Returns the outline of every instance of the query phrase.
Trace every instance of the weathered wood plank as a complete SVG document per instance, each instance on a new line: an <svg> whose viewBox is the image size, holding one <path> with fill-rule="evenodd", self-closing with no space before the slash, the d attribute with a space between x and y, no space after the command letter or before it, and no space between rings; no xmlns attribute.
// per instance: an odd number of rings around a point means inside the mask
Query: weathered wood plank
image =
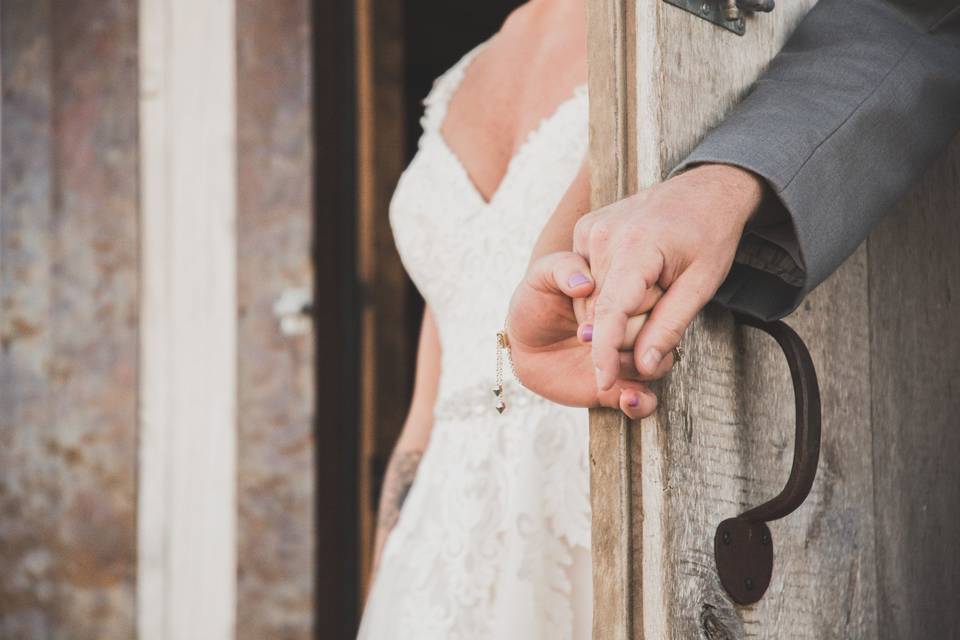
<svg viewBox="0 0 960 640"><path fill-rule="evenodd" d="M17 0L0 3L0 60L2 64L2 146L0 150L0 465L0 634L3 638L129 638L134 630L136 439L137 271L137 135L136 4L129 0L63 3Z"/></svg>
<svg viewBox="0 0 960 640"><path fill-rule="evenodd" d="M886 219L868 240L870 286L872 414L873 418L877 532L879 637L892 639L917 637L940 638L960 637L960 609L956 606L960 583L960 403L960 189L960 138L954 140L948 153L928 171L923 181L905 198L895 216Z"/></svg>
<svg viewBox="0 0 960 640"><path fill-rule="evenodd" d="M689 356L662 388L663 405L657 415L659 438L643 442L644 609L663 612L662 620L647 616L644 637L786 637L873 637L876 633L872 467L866 445L870 441L866 277L865 255L862 249L791 318L791 325L806 339L819 373L823 406L823 441L820 474L807 503L796 513L771 525L777 560L772 583L763 600L751 607L734 607L716 579L712 550L713 529L721 520L762 502L780 490L789 472L793 443L793 399L785 361L773 341L746 328L734 331L728 313L708 308L686 334ZM765 67L813 1L779 6L773 14L750 20L746 37L737 38L673 7L657 2L655 15L638 22L638 42L656 42L660 68L647 94L641 89L640 105L649 102L645 113L656 113L657 161L646 165L641 185L660 179L688 152L706 129L720 120ZM660 511L659 524L649 516Z"/></svg>
<svg viewBox="0 0 960 640"><path fill-rule="evenodd" d="M870 442L867 333L866 256L862 249L791 318L790 323L806 340L818 370L823 406L823 436L820 471L812 492L803 507L789 517L771 524L776 560L773 581L763 600L752 607L733 607L716 578L712 549L713 528L721 521L771 498L784 483L790 468L793 443L793 394L783 356L771 339L750 329L738 329L732 336L730 315L719 309L708 309L688 333L689 357L665 387L665 433L663 437L664 530L663 581L667 586L668 637L689 637L699 633L729 633L731 637L875 637L875 590L871 466L867 450Z"/></svg>
<svg viewBox="0 0 960 640"><path fill-rule="evenodd" d="M807 341L820 375L824 414L821 471L808 502L797 513L773 525L776 563L773 581L763 601L751 607L735 607L719 585L712 555L715 525L773 496L786 480L793 452L793 397L786 363L775 342L751 329L736 329L728 312L708 307L689 328L685 341L688 357L660 387L661 408L632 433L630 483L615 479L616 488L631 487L629 506L633 542L631 582L608 571L595 572L596 615L610 609L603 601L632 601L635 610L631 634L609 631L601 637L657 638L722 637L872 637L876 635L874 544L868 374L869 358L866 252L861 250L791 318L791 324ZM781 6L771 15L749 20L747 37L739 38L663 2L636 2L635 32L636 106L630 109L637 135L633 162L638 187L660 182L709 127L719 121L764 68L813 1ZM614 499L609 473L591 480L596 526L610 526L609 507L597 501ZM592 110L591 136L601 141L597 126L616 131L616 120ZM620 560L615 551L594 543L595 564L600 568ZM598 40L624 38L619 29L608 27L609 35L591 31L591 49ZM593 535L601 540L613 534L595 529ZM612 185L616 173L603 173Z"/></svg>
<svg viewBox="0 0 960 640"><path fill-rule="evenodd" d="M312 637L315 563L314 504L315 500L314 443L314 339L308 306L313 293L313 271L311 257L312 202L311 55L310 3L306 0L283 0L266 5L255 0L237 1L237 76L238 196L237 224L238 278L238 549L237 638L305 639Z"/></svg>
<svg viewBox="0 0 960 640"><path fill-rule="evenodd" d="M594 597L593 640L619 640L629 638L635 619L639 622L643 618L634 601L634 571L639 561L635 556L631 532L632 438L631 426L623 414L614 410L591 410L589 443L592 528L591 545ZM591 175L591 205L596 208L612 203L635 190L635 138L633 114L636 76L632 22L632 3L621 0L601 0L587 4L588 58L588 80L590 99L589 155Z"/></svg>
<svg viewBox="0 0 960 640"><path fill-rule="evenodd" d="M138 636L142 640L194 637L221 640L234 637L236 608L237 271L236 218L236 65L235 6L233 0L140 0L140 184L141 206L140 410L138 529Z"/></svg>

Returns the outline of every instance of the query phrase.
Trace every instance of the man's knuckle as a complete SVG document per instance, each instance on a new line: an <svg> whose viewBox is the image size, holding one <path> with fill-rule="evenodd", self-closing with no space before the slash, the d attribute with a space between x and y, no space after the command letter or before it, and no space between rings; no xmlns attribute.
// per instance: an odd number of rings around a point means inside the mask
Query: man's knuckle
<svg viewBox="0 0 960 640"><path fill-rule="evenodd" d="M606 246L611 236L612 230L612 226L610 222L606 220L598 220L590 227L589 240L591 245L600 246Z"/></svg>
<svg viewBox="0 0 960 640"><path fill-rule="evenodd" d="M583 217L575 224L574 231L574 241L576 245L584 245L588 242L589 238L591 223L587 217Z"/></svg>
<svg viewBox="0 0 960 640"><path fill-rule="evenodd" d="M628 243L632 245L639 244L649 244L655 237L654 233L645 225L638 223L626 224L621 231L621 235L623 243Z"/></svg>
<svg viewBox="0 0 960 640"><path fill-rule="evenodd" d="M621 304L617 295L608 291L603 291L597 298L595 304L595 314L600 315L607 316L621 312Z"/></svg>
<svg viewBox="0 0 960 640"><path fill-rule="evenodd" d="M613 302L609 295L600 295L594 303L594 314L595 318L605 318L611 314L613 310Z"/></svg>
<svg viewBox="0 0 960 640"><path fill-rule="evenodd" d="M685 327L680 327L675 324L668 324L663 327L663 335L666 342L673 346L679 344L682 339Z"/></svg>

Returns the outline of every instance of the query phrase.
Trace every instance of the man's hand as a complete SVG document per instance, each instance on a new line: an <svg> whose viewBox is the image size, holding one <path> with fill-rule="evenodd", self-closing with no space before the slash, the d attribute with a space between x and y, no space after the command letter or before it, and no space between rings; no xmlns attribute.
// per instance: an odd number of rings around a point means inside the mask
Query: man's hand
<svg viewBox="0 0 960 640"><path fill-rule="evenodd" d="M633 365L632 342L647 316L641 315L631 320L626 333L632 339L625 348L614 382L603 391L598 391L593 373L589 328L585 325L578 330L579 321L572 302L586 299L595 289L586 260L573 252L560 252L547 255L535 261L513 295L506 325L512 356L519 378L526 387L552 401L569 406L619 408L632 418L642 418L652 413L656 406L656 397L647 387ZM655 371L655 377L665 374L670 362L664 361L664 368ZM646 298L650 306L656 302L655 294Z"/></svg>
<svg viewBox="0 0 960 640"><path fill-rule="evenodd" d="M621 350L627 334L628 319L652 308L649 318L637 335L632 354L633 368L641 379L652 380L669 370L670 355L696 314L712 297L728 273L746 223L759 207L763 194L763 181L748 171L728 165L701 165L633 196L581 217L574 230L574 251L587 260L596 283L595 298L585 330L592 331L592 357L596 370L596 384L601 396L615 384L624 365ZM651 302L661 289L664 293L654 307Z"/></svg>

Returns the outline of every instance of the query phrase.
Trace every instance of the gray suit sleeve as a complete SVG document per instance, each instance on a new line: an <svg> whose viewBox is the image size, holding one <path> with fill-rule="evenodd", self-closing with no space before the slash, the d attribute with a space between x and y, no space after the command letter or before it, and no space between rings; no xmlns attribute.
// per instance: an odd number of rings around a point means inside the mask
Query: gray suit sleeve
<svg viewBox="0 0 960 640"><path fill-rule="evenodd" d="M825 279L857 248L877 221L891 209L936 157L941 154L960 126L960 1L821 0L805 19L741 104L677 167L676 172L700 163L723 163L741 166L763 177L770 186L765 203L745 233L732 270L714 299L728 307L765 319L782 318L797 307L805 295Z"/></svg>

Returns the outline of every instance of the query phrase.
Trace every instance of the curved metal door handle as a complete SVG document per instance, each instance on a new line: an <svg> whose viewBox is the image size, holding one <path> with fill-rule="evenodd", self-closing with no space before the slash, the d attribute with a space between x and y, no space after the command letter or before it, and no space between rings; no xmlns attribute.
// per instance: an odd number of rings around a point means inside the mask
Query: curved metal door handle
<svg viewBox="0 0 960 640"><path fill-rule="evenodd" d="M739 604L753 604L761 599L769 585L773 566L773 543L767 522L785 517L801 505L809 493L815 478L819 459L821 427L821 403L815 368L804 342L789 326L781 321L770 322L762 321L740 314L734 314L738 323L760 329L774 338L785 354L791 374L795 394L796 412L795 444L792 468L786 486L776 497L735 517L722 521L716 531L714 543L715 558L721 583L733 600Z"/></svg>

